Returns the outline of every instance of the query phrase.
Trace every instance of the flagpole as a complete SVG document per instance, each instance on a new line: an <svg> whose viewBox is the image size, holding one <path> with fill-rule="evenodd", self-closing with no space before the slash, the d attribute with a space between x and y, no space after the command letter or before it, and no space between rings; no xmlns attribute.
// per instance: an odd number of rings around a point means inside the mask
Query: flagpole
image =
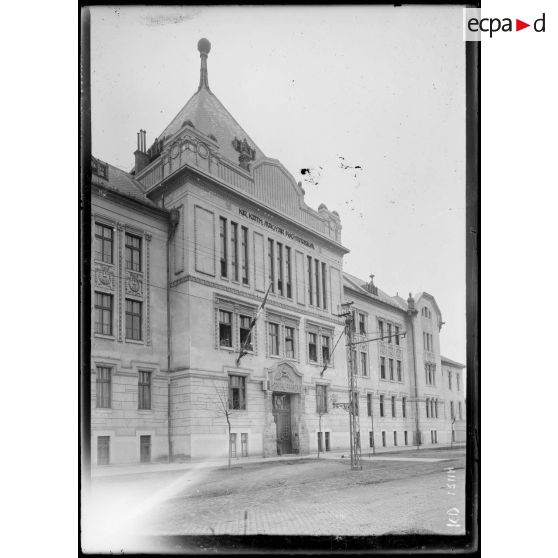
<svg viewBox="0 0 558 558"><path fill-rule="evenodd" d="M247 354L246 348L251 338L252 331L264 307L273 283L270 283L263 300L258 309L253 319L251 320L248 334L242 345L236 360L236 367L238 367L241 358Z"/></svg>

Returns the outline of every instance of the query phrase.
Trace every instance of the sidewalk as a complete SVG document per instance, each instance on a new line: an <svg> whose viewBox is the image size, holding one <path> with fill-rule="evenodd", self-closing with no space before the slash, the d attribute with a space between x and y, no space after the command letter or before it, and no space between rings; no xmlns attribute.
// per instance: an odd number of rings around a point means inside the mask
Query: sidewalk
<svg viewBox="0 0 558 558"><path fill-rule="evenodd" d="M174 471L184 471L200 469L227 467L228 459L224 458L204 459L173 463L161 462L99 466L91 466L91 478L103 478L123 475L144 474ZM439 458L430 458L406 457L402 454L412 451L417 451L416 446L376 448L376 455L372 455L372 448L366 448L362 450L361 458L367 460L377 459L382 460L439 461L449 459L443 456L443 450L451 449L449 445L438 445L434 446L422 446L419 451L433 451L442 450ZM237 458L231 458L231 467L237 467L252 463L256 463L310 459L317 460L317 451L306 455L290 454L272 457L264 457L260 456ZM337 450L320 453L320 459L350 459L350 450ZM465 449L464 445L454 444L453 450ZM392 456L381 456L381 454L397 454Z"/></svg>

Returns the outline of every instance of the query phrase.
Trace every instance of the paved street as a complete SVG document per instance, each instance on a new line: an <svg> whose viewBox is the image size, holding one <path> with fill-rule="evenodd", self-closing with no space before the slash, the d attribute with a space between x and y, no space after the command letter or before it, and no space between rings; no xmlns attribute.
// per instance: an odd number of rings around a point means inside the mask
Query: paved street
<svg viewBox="0 0 558 558"><path fill-rule="evenodd" d="M386 454L371 459L364 458L362 471L351 471L348 459L300 459L236 465L231 468L204 468L202 464L183 471L176 470L154 473L145 473L93 479L91 521L99 535L104 531L122 534L185 535L238 534L311 535L368 535L418 533L463 534L465 503L465 455L463 450L422 451ZM456 508L460 511L453 517L455 525L451 527L447 512ZM447 467L454 467L453 478L448 478Z"/></svg>

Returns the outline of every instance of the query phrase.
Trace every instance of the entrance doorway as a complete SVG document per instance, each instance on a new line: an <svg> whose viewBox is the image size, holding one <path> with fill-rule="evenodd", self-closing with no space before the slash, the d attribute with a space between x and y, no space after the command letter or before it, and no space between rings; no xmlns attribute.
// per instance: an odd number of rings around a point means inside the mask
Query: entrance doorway
<svg viewBox="0 0 558 558"><path fill-rule="evenodd" d="M151 436L146 435L142 435L140 438L140 463L147 463L151 461Z"/></svg>
<svg viewBox="0 0 558 558"><path fill-rule="evenodd" d="M292 452L291 415L291 396L287 393L278 393L274 392L272 397L273 405L273 413L276 424L277 444L277 454L280 455Z"/></svg>

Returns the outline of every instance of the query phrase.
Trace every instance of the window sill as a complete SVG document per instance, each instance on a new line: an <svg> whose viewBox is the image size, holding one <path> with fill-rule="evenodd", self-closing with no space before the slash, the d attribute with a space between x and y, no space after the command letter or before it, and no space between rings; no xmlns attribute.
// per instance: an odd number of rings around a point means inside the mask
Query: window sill
<svg viewBox="0 0 558 558"><path fill-rule="evenodd" d="M143 345L146 343L142 340L137 340L125 338L125 342L128 343L139 345Z"/></svg>
<svg viewBox="0 0 558 558"><path fill-rule="evenodd" d="M101 334L99 333L95 333L94 336L95 337L100 339L113 340L113 341L116 340L116 337L112 335Z"/></svg>
<svg viewBox="0 0 558 558"><path fill-rule="evenodd" d="M112 266L116 265L112 262L111 263L96 259L94 261L95 265L96 264Z"/></svg>
<svg viewBox="0 0 558 558"><path fill-rule="evenodd" d="M235 352L235 349L232 347L218 345L220 346L218 347L220 350L224 350L228 352Z"/></svg>
<svg viewBox="0 0 558 558"><path fill-rule="evenodd" d="M153 413L153 409L137 409L138 413L143 414L151 414Z"/></svg>

